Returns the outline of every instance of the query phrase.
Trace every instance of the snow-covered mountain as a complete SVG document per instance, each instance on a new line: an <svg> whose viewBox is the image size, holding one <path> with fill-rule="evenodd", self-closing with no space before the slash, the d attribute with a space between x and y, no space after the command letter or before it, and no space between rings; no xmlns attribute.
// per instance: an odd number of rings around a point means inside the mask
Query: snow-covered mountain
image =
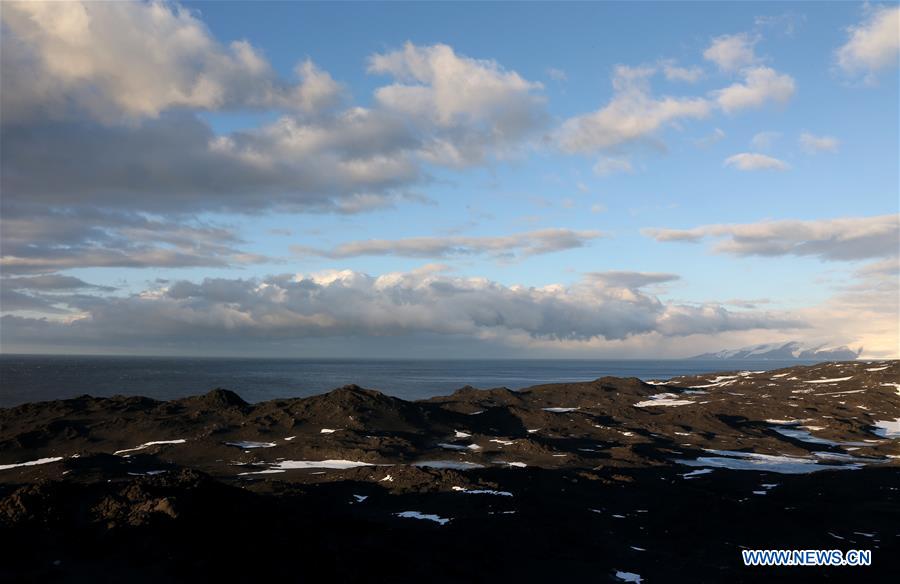
<svg viewBox="0 0 900 584"><path fill-rule="evenodd" d="M846 346L830 346L826 344L815 346L805 345L796 341L770 343L757 345L738 349L726 350L694 356L692 359L742 359L765 360L789 360L793 359L802 360L855 360L863 349L853 350Z"/></svg>

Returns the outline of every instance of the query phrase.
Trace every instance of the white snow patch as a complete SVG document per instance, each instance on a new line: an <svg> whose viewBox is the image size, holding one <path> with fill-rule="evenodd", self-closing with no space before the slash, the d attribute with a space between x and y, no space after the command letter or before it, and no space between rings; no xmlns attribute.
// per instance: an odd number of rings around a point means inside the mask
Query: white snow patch
<svg viewBox="0 0 900 584"><path fill-rule="evenodd" d="M714 469L708 468L704 468L693 471L691 471L680 476L688 480L689 480L697 476L712 473Z"/></svg>
<svg viewBox="0 0 900 584"><path fill-rule="evenodd" d="M816 458L808 458L778 455L770 455L747 452L706 449L707 451L718 456L700 457L694 460L676 458L676 462L690 466L707 466L741 470L765 471L786 474L803 474L827 470L851 470L861 468L862 464L846 464L838 465L820 464ZM851 462L861 462L865 460L847 456L840 460Z"/></svg>
<svg viewBox="0 0 900 584"><path fill-rule="evenodd" d="M114 452L113 455L120 455L124 453L137 451L156 445L177 444L181 444L186 443L187 439L177 439L175 440L153 441L145 443L133 448L120 450Z"/></svg>
<svg viewBox="0 0 900 584"><path fill-rule="evenodd" d="M900 418L895 419L897 420L891 421L892 420L875 421L874 426L877 428L874 432L878 435L885 438L900 438Z"/></svg>
<svg viewBox="0 0 900 584"><path fill-rule="evenodd" d="M235 441L233 442L224 442L225 445L236 447L243 449L249 449L266 448L275 447L277 443L271 442L245 441Z"/></svg>
<svg viewBox="0 0 900 584"><path fill-rule="evenodd" d="M658 394L651 396L649 400L641 401L633 405L640 408L651 406L658 406L669 407L694 404L695 402L687 400L674 399L677 394L664 393L666 394Z"/></svg>
<svg viewBox="0 0 900 584"><path fill-rule="evenodd" d="M453 487L454 491L462 492L468 494L478 494L491 495L512 497L513 495L510 491L502 491L487 489L467 489L460 487Z"/></svg>
<svg viewBox="0 0 900 584"><path fill-rule="evenodd" d="M622 571L616 571L615 576L622 581L637 584L641 584L642 580L641 576L635 573L628 572Z"/></svg>
<svg viewBox="0 0 900 584"><path fill-rule="evenodd" d="M356 502L360 503L364 501L369 497L367 496L354 494L353 496L356 500Z"/></svg>
<svg viewBox="0 0 900 584"><path fill-rule="evenodd" d="M793 428L778 428L774 430L780 434L807 443L834 446L866 446L865 442L838 442L814 436L809 431Z"/></svg>
<svg viewBox="0 0 900 584"><path fill-rule="evenodd" d="M510 440L492 439L488 441L504 445L513 445L514 441Z"/></svg>
<svg viewBox="0 0 900 584"><path fill-rule="evenodd" d="M285 441L291 441L295 439L297 437L295 436L292 436L284 438Z"/></svg>
<svg viewBox="0 0 900 584"><path fill-rule="evenodd" d="M805 383L814 383L812 384L827 383L840 382L849 380L854 376L847 376L849 377L835 378L826 379L812 380L808 380L802 381Z"/></svg>
<svg viewBox="0 0 900 584"><path fill-rule="evenodd" d="M556 413L565 413L575 411L579 409L578 407L550 407L546 408L541 408L545 411Z"/></svg>
<svg viewBox="0 0 900 584"><path fill-rule="evenodd" d="M455 430L454 438L466 438L471 437L471 434L457 430Z"/></svg>
<svg viewBox="0 0 900 584"><path fill-rule="evenodd" d="M334 433L338 430L327 428L322 428L320 431L321 434L329 434Z"/></svg>
<svg viewBox="0 0 900 584"><path fill-rule="evenodd" d="M388 474L382 479L378 482L393 482L394 479L393 479L392 475Z"/></svg>
<svg viewBox="0 0 900 584"><path fill-rule="evenodd" d="M814 395L820 396L841 395L848 394L861 393L867 391L866 389L861 389L859 390L851 390L834 392L822 393L818 393Z"/></svg>
<svg viewBox="0 0 900 584"><path fill-rule="evenodd" d="M286 470L316 468L323 468L340 470L359 467L371 466L375 466L374 464L358 461L354 461L334 459L329 459L320 461L290 460L280 461L271 465L273 469Z"/></svg>
<svg viewBox="0 0 900 584"><path fill-rule="evenodd" d="M39 465L51 463L63 460L64 457L48 457L20 463L17 463L4 465L0 465L0 470L5 470L14 468Z"/></svg>
<svg viewBox="0 0 900 584"><path fill-rule="evenodd" d="M471 444L466 446L446 443L440 443L437 445L445 449L461 451L468 450L479 450L482 448L476 444Z"/></svg>
<svg viewBox="0 0 900 584"><path fill-rule="evenodd" d="M900 395L900 383L893 383L889 382L887 383L882 383L879 385L883 386L894 387L899 395Z"/></svg>
<svg viewBox="0 0 900 584"><path fill-rule="evenodd" d="M484 468L484 466L480 464L464 461L442 460L427 460L413 463L413 466L425 468L443 469L464 470L480 468Z"/></svg>
<svg viewBox="0 0 900 584"><path fill-rule="evenodd" d="M404 518L412 518L432 521L444 525L450 521L450 519L440 517L440 516L432 514L426 514L416 511L406 511L397 513L393 515Z"/></svg>

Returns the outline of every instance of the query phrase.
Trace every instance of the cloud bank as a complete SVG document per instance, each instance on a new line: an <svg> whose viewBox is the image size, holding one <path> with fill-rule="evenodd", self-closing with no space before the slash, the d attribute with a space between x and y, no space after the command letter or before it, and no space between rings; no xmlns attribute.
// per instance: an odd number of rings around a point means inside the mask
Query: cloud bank
<svg viewBox="0 0 900 584"><path fill-rule="evenodd" d="M802 221L798 220L783 220L744 224L716 224L687 229L672 229L650 228L641 231L645 235L662 242L685 242L696 243L706 239L714 239L719 241L712 247L715 252L741 256L810 256L829 261L848 261L895 257L900 249L900 216L893 214L881 216Z"/></svg>

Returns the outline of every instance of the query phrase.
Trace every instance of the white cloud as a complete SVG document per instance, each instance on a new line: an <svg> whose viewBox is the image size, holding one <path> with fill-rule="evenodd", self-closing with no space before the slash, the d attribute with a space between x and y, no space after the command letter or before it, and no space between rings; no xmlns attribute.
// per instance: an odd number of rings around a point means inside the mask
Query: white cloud
<svg viewBox="0 0 900 584"><path fill-rule="evenodd" d="M753 136L750 142L751 147L756 150L760 150L764 151L770 149L773 145L782 135L780 132L770 131L758 132Z"/></svg>
<svg viewBox="0 0 900 584"><path fill-rule="evenodd" d="M726 133L720 128L715 128L709 135L705 136L694 141L694 142L698 147L705 148L710 146L722 140L726 137Z"/></svg>
<svg viewBox="0 0 900 584"><path fill-rule="evenodd" d="M704 58L714 63L723 71L732 72L755 63L757 59L754 52L754 48L759 39L744 33L732 35L725 35L714 38L710 45L703 53Z"/></svg>
<svg viewBox="0 0 900 584"><path fill-rule="evenodd" d="M880 6L876 8L868 8L869 14L862 23L848 28L849 40L837 50L835 55L838 66L848 74L867 73L869 76L882 69L896 67L900 50L900 6Z"/></svg>
<svg viewBox="0 0 900 584"><path fill-rule="evenodd" d="M777 170L782 171L787 170L791 167L786 163L778 159L759 153L740 153L729 157L725 160L724 165L733 167L743 171L770 170Z"/></svg>
<svg viewBox="0 0 900 584"><path fill-rule="evenodd" d="M718 105L727 113L731 113L744 109L760 107L769 101L783 104L790 100L795 91L795 82L790 75L779 73L770 67L760 66L742 70L744 80L719 90L714 91L713 95Z"/></svg>
<svg viewBox="0 0 900 584"><path fill-rule="evenodd" d="M568 79L567 73L561 69L550 67L552 68L548 68L546 72L548 77L553 80L559 82L567 81Z"/></svg>
<svg viewBox="0 0 900 584"><path fill-rule="evenodd" d="M228 108L281 108L315 114L319 108L332 105L342 88L308 61L297 68L301 79L296 85L279 78L263 55L246 41L235 41L226 47L215 40L204 25L186 8L161 2L71 2L59 3L23 2L3 4L3 111L5 121L51 117L81 117L84 113L106 122L157 116L169 108L216 110Z"/></svg>
<svg viewBox="0 0 900 584"><path fill-rule="evenodd" d="M597 160L593 167L593 172L600 176L606 176L617 173L633 173L633 167L628 159L620 157L602 157Z"/></svg>
<svg viewBox="0 0 900 584"><path fill-rule="evenodd" d="M694 83L698 81L703 77L704 73L702 68L696 66L688 67L681 67L676 65L671 61L663 61L661 64L664 76L669 81L673 81L690 83Z"/></svg>
<svg viewBox="0 0 900 584"><path fill-rule="evenodd" d="M483 254L506 259L539 255L583 247L593 240L605 236L600 231L576 231L568 229L542 229L534 231L519 233L506 236L470 236L416 237L393 240L366 240L343 243L330 250L322 250L299 246L293 248L294 252L302 255L306 254L332 258L342 258L377 255L382 256L388 255L410 257L442 258Z"/></svg>
<svg viewBox="0 0 900 584"><path fill-rule="evenodd" d="M642 233L659 241L698 242L708 238L721 240L712 249L717 252L741 256L813 256L823 260L842 261L895 257L900 249L900 218L895 214L881 216L859 217L802 221L796 220L767 221L745 224L716 224L687 229L663 229L653 228L643 229Z"/></svg>
<svg viewBox="0 0 900 584"><path fill-rule="evenodd" d="M614 96L606 106L594 112L570 118L563 123L558 136L561 148L568 153L589 153L640 140L653 134L666 126L674 124L683 119L694 119L707 117L711 110L710 102L703 98L655 97L650 93L649 78L658 70L654 67L628 67L620 65L616 67L613 77Z"/></svg>
<svg viewBox="0 0 900 584"><path fill-rule="evenodd" d="M517 144L545 122L544 97L535 92L544 88L540 83L528 81L515 72L506 70L494 61L474 59L456 54L451 47L441 44L424 47L406 43L403 49L371 56L368 69L370 73L391 75L396 83L376 89L375 98L380 107L389 112L396 113L413 122L446 134L432 149L433 159L445 164L460 165L481 161L485 147L490 145L498 149Z"/></svg>
<svg viewBox="0 0 900 584"><path fill-rule="evenodd" d="M799 138L799 142L804 151L808 153L829 152L837 152L840 144L839 140L832 136L819 136L806 132L802 132Z"/></svg>
<svg viewBox="0 0 900 584"><path fill-rule="evenodd" d="M0 159L0 187L3 193L3 240L5 269L46 271L83 266L216 266L255 261L225 240L221 248L191 249L148 237L133 245L124 245L118 225L122 217L151 216L169 226L205 212L257 213L266 211L355 213L390 207L401 201L425 202L417 187L430 180L429 165L467 166L511 155L527 143L547 119L540 86L493 62L457 55L451 47L406 45L402 50L371 56L370 72L394 76L394 83L375 90L375 104L369 108L348 106L344 87L306 58L295 67L296 82L280 79L260 52L243 40L226 46L217 41L194 13L173 3L70 3L55 5L31 3L4 5L2 45L3 155ZM30 215L32 223L56 224L56 213L93 213L106 217L96 228L103 236L69 245L55 232L45 230L32 246L16 244L11 222ZM249 109L275 114L275 121L221 135L197 113L206 110Z"/></svg>

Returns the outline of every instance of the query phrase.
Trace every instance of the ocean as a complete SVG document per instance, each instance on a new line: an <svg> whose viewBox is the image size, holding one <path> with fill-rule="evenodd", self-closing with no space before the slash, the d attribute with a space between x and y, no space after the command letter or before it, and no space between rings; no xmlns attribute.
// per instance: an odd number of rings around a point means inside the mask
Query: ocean
<svg viewBox="0 0 900 584"><path fill-rule="evenodd" d="M348 384L355 384L409 400L449 394L466 384L481 388L504 387L518 389L544 383L592 380L606 375L646 379L667 379L674 376L733 370L765 370L812 363L803 361L703 360L372 360L354 359L314 360L296 359L135 357L0 355L0 407L9 407L28 402L70 398L85 394L96 396L139 395L165 400L203 393L218 387L234 390L248 402L315 395Z"/></svg>

